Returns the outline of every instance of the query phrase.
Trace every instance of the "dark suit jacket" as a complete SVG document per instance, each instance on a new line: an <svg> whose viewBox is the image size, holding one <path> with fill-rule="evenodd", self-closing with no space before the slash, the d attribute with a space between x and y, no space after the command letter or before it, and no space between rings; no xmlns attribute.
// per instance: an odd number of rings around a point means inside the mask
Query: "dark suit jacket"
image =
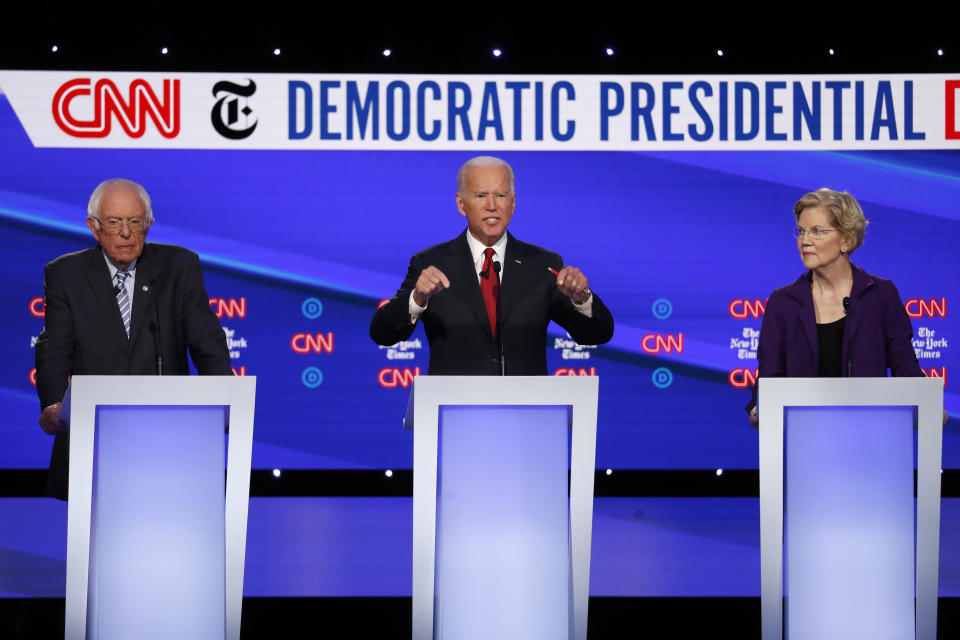
<svg viewBox="0 0 960 640"><path fill-rule="evenodd" d="M896 288L891 281L869 274L855 265L851 265L853 273L849 312L846 319L842 356L844 375L850 359L853 377L886 377L888 369L896 377L923 376L912 346L912 327ZM812 272L808 271L792 284L777 289L770 295L765 308L758 348L759 371L757 377L817 377L819 350L814 306L811 288ZM753 398L746 408L748 412L756 405L756 387Z"/></svg>
<svg viewBox="0 0 960 640"><path fill-rule="evenodd" d="M374 314L369 333L377 344L390 345L409 338L415 327L409 316L409 297L422 270L433 265L447 275L451 287L432 296L426 310L420 317L430 345L429 373L444 375L496 375L500 373L497 339L493 336L465 232L454 240L434 246L413 256L405 279L394 297ZM601 344L611 340L614 325L611 314L595 293L592 304L592 317L588 318L576 310L569 299L558 291L555 278L546 268L560 269L564 263L558 254L517 240L509 234L503 258L504 279L500 294L500 329L507 375L543 375L547 374L546 355L546 331L550 320L557 322L580 344Z"/></svg>
<svg viewBox="0 0 960 640"><path fill-rule="evenodd" d="M44 270L45 326L36 343L35 355L37 388L42 409L62 400L70 375L154 375L158 372L155 336L150 327L158 327L165 375L188 375L187 350L200 374L215 375L232 375L224 333L214 313L210 310L197 255L181 247L150 243L145 245L137 264L132 310L130 338L126 336L107 265L99 245L86 250L62 256L49 263ZM48 479L48 490L52 496L66 500L69 444L69 433L55 437Z"/></svg>

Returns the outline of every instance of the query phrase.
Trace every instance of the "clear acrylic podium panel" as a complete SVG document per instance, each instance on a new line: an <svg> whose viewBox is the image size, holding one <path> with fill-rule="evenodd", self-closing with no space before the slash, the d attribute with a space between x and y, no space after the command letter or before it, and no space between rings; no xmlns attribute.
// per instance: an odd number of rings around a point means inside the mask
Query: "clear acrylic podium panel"
<svg viewBox="0 0 960 640"><path fill-rule="evenodd" d="M130 407L100 406L97 411L95 444L90 579L95 586L88 594L88 637L103 640L151 640L224 638L224 577L224 407ZM164 473L157 473L156 459L169 462Z"/></svg>
<svg viewBox="0 0 960 640"><path fill-rule="evenodd" d="M787 407L786 414L784 571L785 616L789 640L823 640L827 638L897 640L913 637L915 624L914 603L914 515L913 476L914 462L914 407Z"/></svg>
<svg viewBox="0 0 960 640"><path fill-rule="evenodd" d="M486 640L490 638L528 640L565 638L569 635L570 561L567 488L569 407L440 407L440 464L437 524L435 631L437 639Z"/></svg>

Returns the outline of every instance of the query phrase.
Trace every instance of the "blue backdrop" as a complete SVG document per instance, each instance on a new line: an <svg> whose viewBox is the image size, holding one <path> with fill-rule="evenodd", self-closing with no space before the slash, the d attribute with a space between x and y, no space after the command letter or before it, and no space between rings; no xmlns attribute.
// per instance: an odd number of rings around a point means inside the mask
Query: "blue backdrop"
<svg viewBox="0 0 960 640"><path fill-rule="evenodd" d="M427 342L418 328L409 344L388 350L371 343L366 330L378 301L395 293L413 252L455 236L465 228L454 202L456 170L473 152L97 150L33 148L5 98L0 96L0 261L4 274L0 343L0 468L43 468L52 442L35 424L40 410L31 380L32 340L42 329L42 266L55 257L93 244L83 219L90 190L105 177L124 176L142 183L152 195L156 220L147 240L185 245L201 254L210 301L229 335L236 372L259 377L253 466L260 468L411 468L413 438L400 428L411 374L427 370ZM550 373L601 375L598 468L757 468L757 439L742 410L750 392L743 385L756 365L751 342L762 321L749 313L752 304L803 272L792 236L792 204L802 194L821 186L849 190L860 200L871 223L854 261L869 271L894 280L905 302L914 298L914 335L932 332L939 357L921 357L921 365L947 375L947 410L960 411L951 378L957 321L947 312L960 284L959 240L960 152L510 152L488 151L508 159L517 173L517 209L510 229L517 238L559 251L567 263L582 268L614 314L618 326L611 345L579 351L557 326L547 341ZM950 423L945 434L944 467L960 467L960 439Z"/></svg>

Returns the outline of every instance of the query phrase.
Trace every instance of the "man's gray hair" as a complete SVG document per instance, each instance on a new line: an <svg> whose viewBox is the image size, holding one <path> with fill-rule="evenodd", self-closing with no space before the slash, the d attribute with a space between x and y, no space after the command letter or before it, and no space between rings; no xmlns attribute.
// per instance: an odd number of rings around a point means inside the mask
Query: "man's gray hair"
<svg viewBox="0 0 960 640"><path fill-rule="evenodd" d="M102 182L96 187L91 196L87 207L88 218L93 219L99 228L99 212L100 202L103 194L109 186L118 184L127 186L133 188L137 193L142 203L146 219L146 226L150 226L154 220L151 205L150 197L142 185L131 180L123 178L112 178Z"/></svg>
<svg viewBox="0 0 960 640"><path fill-rule="evenodd" d="M515 176L512 167L505 161L499 158L491 156L477 156L469 160L460 167L457 177L457 186L459 194L464 195L465 185L465 174L470 168L481 167L496 166L505 167L510 177L510 185L511 193L515 195Z"/></svg>

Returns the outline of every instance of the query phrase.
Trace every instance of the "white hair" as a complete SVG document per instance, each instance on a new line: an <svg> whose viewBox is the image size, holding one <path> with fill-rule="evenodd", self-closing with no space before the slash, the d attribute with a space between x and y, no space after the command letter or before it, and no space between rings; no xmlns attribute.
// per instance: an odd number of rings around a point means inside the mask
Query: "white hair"
<svg viewBox="0 0 960 640"><path fill-rule="evenodd" d="M102 182L96 187L91 196L87 207L88 219L93 219L99 230L99 214L100 202L103 195L107 188L113 185L123 185L134 189L137 193L142 203L146 219L145 225L149 226L153 223L154 219L152 211L150 198L144 187L137 183L128 179L122 178L112 178Z"/></svg>
<svg viewBox="0 0 960 640"><path fill-rule="evenodd" d="M512 167L505 161L499 158L491 156L477 156L464 163L460 168L457 175L457 183L458 193L464 196L465 186L465 174L470 168L494 166L504 167L507 171L509 175L511 193L515 193L515 176Z"/></svg>

